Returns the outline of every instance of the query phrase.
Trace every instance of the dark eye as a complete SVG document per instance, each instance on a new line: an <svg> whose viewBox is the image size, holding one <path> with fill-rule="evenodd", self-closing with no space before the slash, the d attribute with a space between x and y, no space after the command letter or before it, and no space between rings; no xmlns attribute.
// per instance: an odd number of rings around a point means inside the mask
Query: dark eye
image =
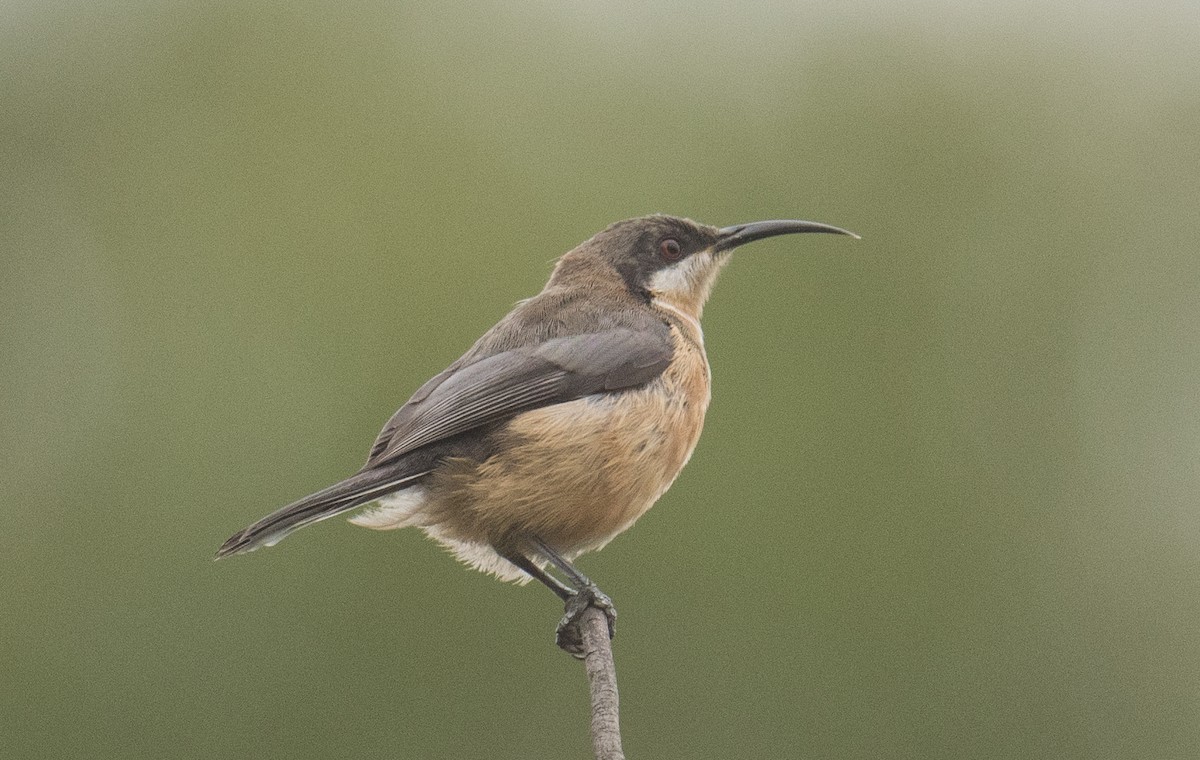
<svg viewBox="0 0 1200 760"><path fill-rule="evenodd" d="M672 238L669 238L662 241L659 246L659 250L661 255L664 260L672 262L677 261L682 257L682 250L678 241Z"/></svg>

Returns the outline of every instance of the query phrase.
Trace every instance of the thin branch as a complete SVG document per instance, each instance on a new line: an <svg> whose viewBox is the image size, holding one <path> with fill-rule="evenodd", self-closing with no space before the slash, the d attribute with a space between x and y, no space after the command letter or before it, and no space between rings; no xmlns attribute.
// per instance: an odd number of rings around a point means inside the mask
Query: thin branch
<svg viewBox="0 0 1200 760"><path fill-rule="evenodd" d="M584 664L588 679L591 697L591 729L593 749L597 760L624 760L619 727L619 703L616 676L607 619L603 611L590 605L581 616L580 625L584 647Z"/></svg>

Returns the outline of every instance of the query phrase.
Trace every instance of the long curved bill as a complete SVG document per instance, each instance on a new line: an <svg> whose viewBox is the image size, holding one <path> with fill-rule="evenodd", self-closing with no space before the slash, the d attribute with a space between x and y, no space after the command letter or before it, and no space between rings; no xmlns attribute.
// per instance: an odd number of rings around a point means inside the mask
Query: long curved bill
<svg viewBox="0 0 1200 760"><path fill-rule="evenodd" d="M817 222L798 220L769 220L731 226L720 229L717 242L713 248L714 252L726 251L754 241L779 235L803 233L823 233L844 235L859 239L859 235L841 228Z"/></svg>

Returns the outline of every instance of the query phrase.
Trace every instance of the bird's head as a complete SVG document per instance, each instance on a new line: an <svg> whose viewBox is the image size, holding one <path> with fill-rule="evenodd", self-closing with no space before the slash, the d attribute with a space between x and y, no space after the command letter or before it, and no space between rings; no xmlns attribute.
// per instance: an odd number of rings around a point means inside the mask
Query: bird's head
<svg viewBox="0 0 1200 760"><path fill-rule="evenodd" d="M718 228L683 218L664 215L653 215L615 222L561 258L550 281L551 285L581 285L601 272L617 274L627 289L637 297L661 300L698 318L719 272L728 261L733 250L746 243L776 235L818 232L858 236L846 230L821 223L795 220L764 221Z"/></svg>

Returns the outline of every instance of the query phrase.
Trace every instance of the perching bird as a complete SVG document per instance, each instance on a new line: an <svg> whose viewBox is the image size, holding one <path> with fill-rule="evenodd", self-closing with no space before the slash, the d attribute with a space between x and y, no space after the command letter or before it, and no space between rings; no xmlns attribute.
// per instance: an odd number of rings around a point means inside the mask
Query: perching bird
<svg viewBox="0 0 1200 760"><path fill-rule="evenodd" d="M273 545L292 531L374 501L377 505L350 519L353 524L382 530L413 526L421 528L463 562L506 581L524 582L536 577L566 602L567 612L557 634L560 646L578 655L580 640L574 621L590 603L605 609L611 626L616 615L610 600L570 562L582 553L601 548L635 522L667 490L689 458L699 438L710 396L710 373L699 319L714 282L735 247L770 236L814 232L856 235L836 227L807 221L768 221L718 228L675 217L656 215L616 222L561 257L540 294L521 302L459 359L419 388L382 428L361 471L276 511L229 538L218 551L219 557ZM566 585L545 570L548 563L566 575Z"/></svg>

